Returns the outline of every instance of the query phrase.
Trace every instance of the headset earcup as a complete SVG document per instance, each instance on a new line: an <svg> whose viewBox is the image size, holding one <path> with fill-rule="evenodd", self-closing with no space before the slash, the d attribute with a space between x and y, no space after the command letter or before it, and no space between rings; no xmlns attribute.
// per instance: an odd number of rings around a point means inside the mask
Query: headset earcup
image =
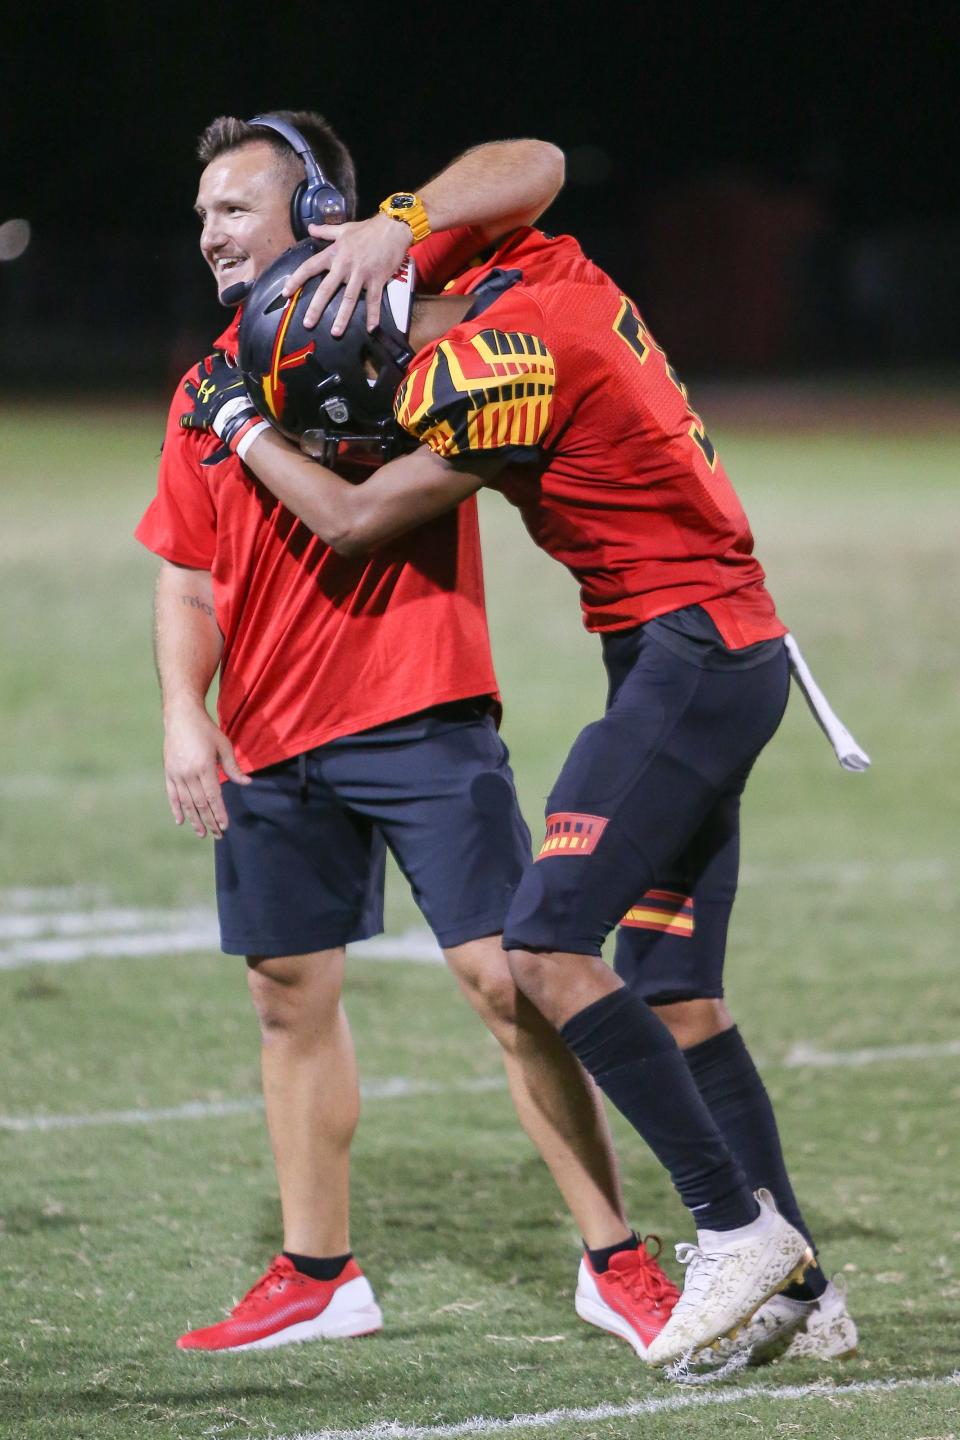
<svg viewBox="0 0 960 1440"><path fill-rule="evenodd" d="M291 199L290 214L291 229L295 239L300 240L309 238L307 225L312 216L305 216L303 212L303 201L307 187L306 180L300 182L294 191Z"/></svg>

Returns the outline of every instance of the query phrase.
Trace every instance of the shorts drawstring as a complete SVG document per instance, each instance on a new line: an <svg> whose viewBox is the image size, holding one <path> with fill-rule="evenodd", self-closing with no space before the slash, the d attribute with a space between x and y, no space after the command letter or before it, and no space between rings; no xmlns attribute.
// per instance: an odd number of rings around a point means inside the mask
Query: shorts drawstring
<svg viewBox="0 0 960 1440"><path fill-rule="evenodd" d="M308 786L307 757L306 753L302 753L297 757L298 763L299 787L299 799L301 804L306 804L308 801Z"/></svg>

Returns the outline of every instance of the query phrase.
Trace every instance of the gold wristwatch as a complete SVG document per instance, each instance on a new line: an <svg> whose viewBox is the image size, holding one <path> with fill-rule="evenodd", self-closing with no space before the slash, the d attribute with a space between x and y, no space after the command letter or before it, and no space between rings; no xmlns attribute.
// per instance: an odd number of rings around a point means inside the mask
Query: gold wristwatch
<svg viewBox="0 0 960 1440"><path fill-rule="evenodd" d="M408 225L412 233L414 244L424 239L431 233L431 227L422 202L416 195L408 192L397 192L387 197L378 207L381 212Z"/></svg>

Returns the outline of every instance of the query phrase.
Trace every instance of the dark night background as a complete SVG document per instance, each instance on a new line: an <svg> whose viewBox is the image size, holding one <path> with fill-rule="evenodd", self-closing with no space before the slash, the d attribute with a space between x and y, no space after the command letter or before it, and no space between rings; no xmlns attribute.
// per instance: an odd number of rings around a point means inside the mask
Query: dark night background
<svg viewBox="0 0 960 1440"><path fill-rule="evenodd" d="M16 19L0 62L6 107L0 217L27 216L34 241L22 259L0 266L0 367L8 386L135 384L164 385L206 347L225 319L196 249L194 136L217 114L306 106L322 109L355 152L364 214L392 189L415 187L461 149L486 139L529 133L553 140L568 154L568 187L545 221L548 230L570 229L635 298L678 366L721 375L941 366L956 359L960 296L960 226L957 73L960 7L779 7L763 14L731 6L566 4L383 11L370 5L247 5L47 7Z"/></svg>

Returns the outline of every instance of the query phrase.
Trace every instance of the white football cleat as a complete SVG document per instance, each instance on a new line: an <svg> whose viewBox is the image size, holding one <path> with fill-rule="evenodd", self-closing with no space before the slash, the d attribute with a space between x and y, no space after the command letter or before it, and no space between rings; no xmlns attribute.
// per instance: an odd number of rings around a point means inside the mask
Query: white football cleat
<svg viewBox="0 0 960 1440"><path fill-rule="evenodd" d="M716 1365L726 1363L736 1354L743 1353L750 1366L764 1365L779 1357L789 1358L846 1359L856 1354L858 1339L856 1325L849 1313L841 1285L829 1281L823 1294L815 1300L803 1301L778 1294L769 1299L742 1328L735 1339L720 1339L697 1353L697 1365Z"/></svg>
<svg viewBox="0 0 960 1440"><path fill-rule="evenodd" d="M777 1293L760 1307L750 1320L745 1323L734 1338L719 1338L696 1354L697 1365L722 1365L738 1354L744 1354L744 1363L752 1365L765 1364L782 1354L798 1332L806 1326L809 1316L816 1306L816 1301L798 1301Z"/></svg>
<svg viewBox="0 0 960 1440"><path fill-rule="evenodd" d="M791 1281L800 1281L815 1257L804 1236L780 1216L770 1192L762 1188L755 1193L761 1212L754 1222L731 1232L698 1231L699 1245L680 1244L675 1248L679 1262L687 1266L684 1290L667 1324L648 1347L647 1362L659 1365L686 1359L721 1337L734 1338L759 1308Z"/></svg>
<svg viewBox="0 0 960 1440"><path fill-rule="evenodd" d="M834 1281L828 1284L823 1294L812 1305L804 1328L798 1330L785 1351L784 1359L847 1359L857 1354L858 1334L856 1325L848 1310L842 1285Z"/></svg>

